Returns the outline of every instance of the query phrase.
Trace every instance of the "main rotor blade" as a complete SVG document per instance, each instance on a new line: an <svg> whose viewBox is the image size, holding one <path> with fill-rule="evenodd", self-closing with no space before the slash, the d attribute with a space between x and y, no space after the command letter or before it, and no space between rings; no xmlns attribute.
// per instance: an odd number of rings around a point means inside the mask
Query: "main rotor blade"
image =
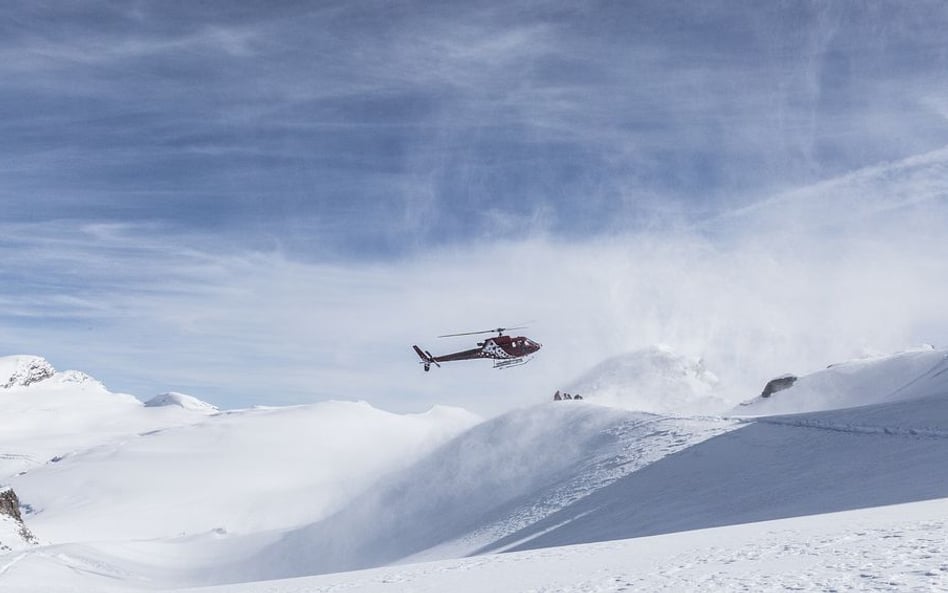
<svg viewBox="0 0 948 593"><path fill-rule="evenodd" d="M457 333L453 334L449 334L437 336L439 338L473 335L491 333L502 333L509 330L525 329L528 326L515 326L517 327L504 328L502 327L489 330L485 330L470 332Z"/></svg>
<svg viewBox="0 0 948 593"><path fill-rule="evenodd" d="M453 337L461 336L474 335L488 333L492 333L497 330L485 330L481 331L467 332L460 333L441 335L437 336L438 338Z"/></svg>

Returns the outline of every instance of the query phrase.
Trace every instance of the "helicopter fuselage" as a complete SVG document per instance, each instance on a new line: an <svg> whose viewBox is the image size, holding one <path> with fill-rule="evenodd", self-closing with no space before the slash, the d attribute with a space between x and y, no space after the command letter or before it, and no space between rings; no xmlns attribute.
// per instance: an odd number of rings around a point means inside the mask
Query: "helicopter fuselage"
<svg viewBox="0 0 948 593"><path fill-rule="evenodd" d="M484 358L496 360L495 368L501 368L525 363L524 359L538 351L543 345L523 336L514 336L501 335L486 339L482 342L478 342L476 348L438 356L431 355L430 352L421 350L418 346L414 346L415 351L421 359L426 371L430 369L430 365L446 362Z"/></svg>

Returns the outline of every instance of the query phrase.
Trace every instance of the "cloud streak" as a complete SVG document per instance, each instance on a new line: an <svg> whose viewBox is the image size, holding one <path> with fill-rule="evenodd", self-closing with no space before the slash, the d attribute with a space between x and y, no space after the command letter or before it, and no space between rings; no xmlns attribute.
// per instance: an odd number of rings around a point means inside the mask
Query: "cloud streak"
<svg viewBox="0 0 948 593"><path fill-rule="evenodd" d="M10 116L0 125L3 201L32 200L31 216L165 223L229 234L254 248L278 234L293 252L398 253L487 236L515 237L522 223L504 228L497 219L532 221L550 231L578 236L646 226L656 219L725 209L866 166L930 151L948 143L939 73L946 67L941 33L948 19L937 4L834 6L817 3L737 10L730 3L595 5L585 8L531 2L446 6L328 3L317 9L286 4L263 11L250 4L228 5L227 11L144 2L135 10L87 7L69 12L40 2L11 15L11 28L0 44L0 68L8 80L0 100ZM283 233L297 222L325 231L325 240L314 243L304 232Z"/></svg>

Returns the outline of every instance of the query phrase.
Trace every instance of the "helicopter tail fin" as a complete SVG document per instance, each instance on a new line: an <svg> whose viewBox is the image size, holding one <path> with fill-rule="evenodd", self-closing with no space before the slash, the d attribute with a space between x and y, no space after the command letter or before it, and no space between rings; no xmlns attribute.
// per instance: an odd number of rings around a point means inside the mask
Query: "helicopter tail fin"
<svg viewBox="0 0 948 593"><path fill-rule="evenodd" d="M417 345L413 345L414 350L421 360L424 365L424 370L426 371L430 370L430 365L433 364L436 366L440 367L440 365L429 352L421 350Z"/></svg>

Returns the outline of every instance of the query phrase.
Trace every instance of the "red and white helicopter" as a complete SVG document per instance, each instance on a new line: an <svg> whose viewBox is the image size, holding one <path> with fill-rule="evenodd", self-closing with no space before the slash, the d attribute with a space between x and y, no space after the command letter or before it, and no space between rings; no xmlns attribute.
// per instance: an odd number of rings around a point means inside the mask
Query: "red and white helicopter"
<svg viewBox="0 0 948 593"><path fill-rule="evenodd" d="M501 369L524 364L529 361L529 357L538 351L543 345L522 336L515 337L504 335L505 331L525 328L523 327L503 328L438 336L440 338L483 334L497 332L498 335L477 343L477 348L434 357L428 350L423 350L416 345L412 346L420 358L425 371L429 371L432 364L439 367L442 362L485 358L494 360L494 368Z"/></svg>

